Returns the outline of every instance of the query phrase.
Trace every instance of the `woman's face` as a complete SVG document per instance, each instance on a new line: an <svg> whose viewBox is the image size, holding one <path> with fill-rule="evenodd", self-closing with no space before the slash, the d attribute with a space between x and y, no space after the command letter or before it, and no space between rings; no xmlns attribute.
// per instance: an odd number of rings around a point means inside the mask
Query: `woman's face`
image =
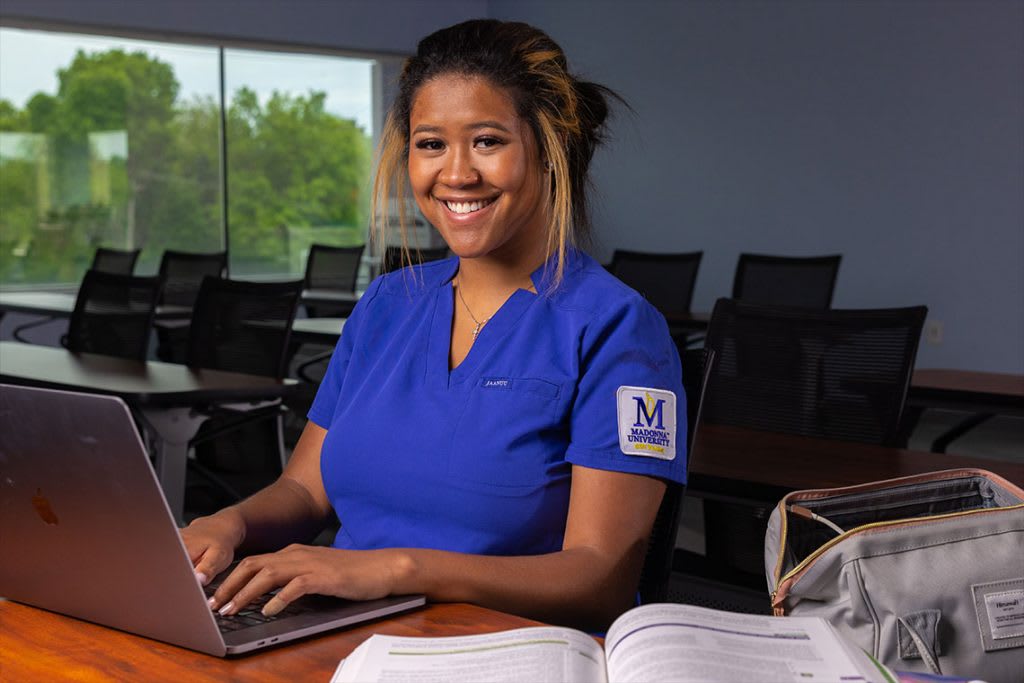
<svg viewBox="0 0 1024 683"><path fill-rule="evenodd" d="M462 259L487 258L511 265L544 259L548 220L546 184L548 177L539 158L538 147L527 122L517 115L511 95L480 77L445 75L430 80L420 88L413 101L410 116L410 145L408 167L411 186L421 212L439 230L451 250Z"/></svg>

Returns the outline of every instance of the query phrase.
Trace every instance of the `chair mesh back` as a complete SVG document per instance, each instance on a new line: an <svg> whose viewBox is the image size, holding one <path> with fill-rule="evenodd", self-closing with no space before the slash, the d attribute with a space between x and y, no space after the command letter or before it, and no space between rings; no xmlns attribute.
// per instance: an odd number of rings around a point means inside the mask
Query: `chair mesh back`
<svg viewBox="0 0 1024 683"><path fill-rule="evenodd" d="M658 254L616 250L609 268L610 272L642 295L656 308L664 313L672 312L679 313L689 313L698 270L702 257L702 252L696 252L669 254Z"/></svg>
<svg viewBox="0 0 1024 683"><path fill-rule="evenodd" d="M420 249L410 248L409 253L413 265L419 264L442 259L447 258L449 253L447 246L428 249ZM398 246L389 246L385 248L382 263L382 273L388 273L408 265L403 262L402 248Z"/></svg>
<svg viewBox="0 0 1024 683"><path fill-rule="evenodd" d="M900 436L899 423L927 308L922 306L908 308L861 310L818 310L742 303L720 298L713 312L705 343L717 356L707 393L704 418L708 422L800 435L896 446Z"/></svg>
<svg viewBox="0 0 1024 683"><path fill-rule="evenodd" d="M354 292L358 273L365 245L350 247L339 247L317 244L313 244L310 249L305 272L305 286L309 289L327 289Z"/></svg>
<svg viewBox="0 0 1024 683"><path fill-rule="evenodd" d="M140 249L130 250L123 250L104 248L97 248L90 269L104 272L128 275L132 274L135 265L140 253Z"/></svg>
<svg viewBox="0 0 1024 683"><path fill-rule="evenodd" d="M638 589L643 603L662 602L668 599L668 590L676 545L681 505L685 489L683 485L668 483L650 535ZM687 458L689 462L700 416L706 380L714 366L714 353L704 349L688 349L682 355L683 381L687 410Z"/></svg>
<svg viewBox="0 0 1024 683"><path fill-rule="evenodd" d="M159 270L159 274L165 284L161 303L190 307L194 304L202 281L206 276L221 277L225 274L227 265L227 252L197 253L166 250L163 254Z"/></svg>
<svg viewBox="0 0 1024 683"><path fill-rule="evenodd" d="M281 282L250 282L208 277L203 280L194 308L188 341L187 364L191 366L279 377L284 375L289 337L303 283L299 281Z"/></svg>
<svg viewBox="0 0 1024 683"><path fill-rule="evenodd" d="M85 275L79 289L75 307L70 320L65 344L72 351L94 353L142 360L146 357L155 308L160 290L160 280L156 277L140 277L89 270Z"/></svg>
<svg viewBox="0 0 1024 683"><path fill-rule="evenodd" d="M818 257L793 257L741 254L738 263L735 275L732 298L750 303L817 308L830 308L840 263L842 255L834 255Z"/></svg>

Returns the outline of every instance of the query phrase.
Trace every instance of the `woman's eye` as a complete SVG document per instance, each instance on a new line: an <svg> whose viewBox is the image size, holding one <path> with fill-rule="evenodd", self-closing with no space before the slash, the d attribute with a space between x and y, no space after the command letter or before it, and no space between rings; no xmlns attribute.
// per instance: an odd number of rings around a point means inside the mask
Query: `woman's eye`
<svg viewBox="0 0 1024 683"><path fill-rule="evenodd" d="M480 137L475 142L476 146L485 149L497 146L503 143L500 139L493 137Z"/></svg>
<svg viewBox="0 0 1024 683"><path fill-rule="evenodd" d="M444 146L441 141L434 139L423 139L425 140L420 140L415 143L416 148L429 151L440 151Z"/></svg>

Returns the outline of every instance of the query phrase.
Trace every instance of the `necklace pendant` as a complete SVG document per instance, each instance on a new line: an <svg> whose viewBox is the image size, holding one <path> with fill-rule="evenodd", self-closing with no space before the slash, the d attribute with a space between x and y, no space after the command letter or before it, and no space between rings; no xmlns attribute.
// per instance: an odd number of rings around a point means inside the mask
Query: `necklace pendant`
<svg viewBox="0 0 1024 683"><path fill-rule="evenodd" d="M481 329L483 325L483 323L477 323L472 333L473 341L475 342Z"/></svg>

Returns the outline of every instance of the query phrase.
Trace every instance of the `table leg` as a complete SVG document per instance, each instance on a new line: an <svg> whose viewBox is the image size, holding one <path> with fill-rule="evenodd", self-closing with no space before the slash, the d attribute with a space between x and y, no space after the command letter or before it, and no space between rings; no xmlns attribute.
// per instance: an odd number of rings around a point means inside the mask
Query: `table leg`
<svg viewBox="0 0 1024 683"><path fill-rule="evenodd" d="M954 441L976 427L994 417L996 413L987 413L983 412L973 414L958 423L944 432L934 440L931 447L931 451L935 453L945 453L949 445Z"/></svg>
<svg viewBox="0 0 1024 683"><path fill-rule="evenodd" d="M33 343L29 339L23 336L23 333L31 329L36 328L57 320L57 318L52 316L48 316L35 320L19 325L12 330L12 337L16 340L25 343Z"/></svg>
<svg viewBox="0 0 1024 683"><path fill-rule="evenodd" d="M209 417L196 413L189 407L158 409L140 409L143 422L156 436L154 447L154 469L163 489L170 510L176 521L181 525L184 521L183 515L186 471L189 441L194 437L201 425Z"/></svg>

